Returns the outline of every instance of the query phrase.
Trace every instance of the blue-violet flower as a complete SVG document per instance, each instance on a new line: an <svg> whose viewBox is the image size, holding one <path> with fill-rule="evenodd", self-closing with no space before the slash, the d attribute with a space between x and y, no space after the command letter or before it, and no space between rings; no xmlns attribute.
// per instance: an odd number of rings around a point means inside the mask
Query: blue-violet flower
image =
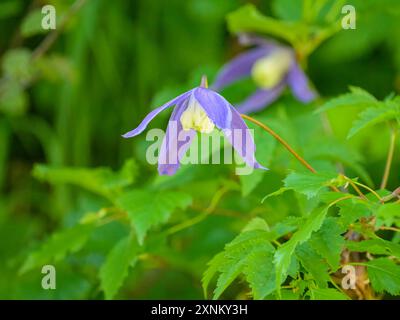
<svg viewBox="0 0 400 320"><path fill-rule="evenodd" d="M139 125L137 128L123 135L124 138L134 137L144 131L150 121L162 111L170 107L175 106L169 121L166 134L162 142L158 160L158 170L161 175L173 175L180 166L180 161L190 146L190 144L197 131L204 133L210 133L215 127L221 130L230 143L236 151L243 159L248 166L255 168L266 169L257 162L255 158L255 144L247 126L236 109L223 97L213 90L206 88L207 79L203 76L202 85L182 94L150 112Z"/></svg>

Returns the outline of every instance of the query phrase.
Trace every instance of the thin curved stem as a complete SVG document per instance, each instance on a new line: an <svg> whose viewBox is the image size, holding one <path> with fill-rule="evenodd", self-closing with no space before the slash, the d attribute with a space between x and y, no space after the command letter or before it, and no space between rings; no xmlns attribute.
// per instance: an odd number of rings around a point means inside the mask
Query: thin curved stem
<svg viewBox="0 0 400 320"><path fill-rule="evenodd" d="M310 171L313 173L317 173L317 171L303 158L279 135L269 127L268 126L253 118L247 115L243 114L241 114L241 118L248 120L253 123L260 127L271 135L289 151L298 161ZM340 190L334 186L330 186L332 187L330 188L336 192L340 192Z"/></svg>
<svg viewBox="0 0 400 320"><path fill-rule="evenodd" d="M198 215L191 219L185 221L172 227L165 232L166 235L170 235L175 233L192 226L202 221L209 215L213 212L223 195L231 189L224 187L223 187L215 193L214 197L213 197L209 206L205 209L204 213Z"/></svg>
<svg viewBox="0 0 400 320"><path fill-rule="evenodd" d="M388 180L390 173L393 158L396 141L397 135L397 130L393 128L391 131L390 143L387 158L386 164L380 188L385 189L387 185Z"/></svg>
<svg viewBox="0 0 400 320"><path fill-rule="evenodd" d="M274 131L266 125L255 119L247 115L241 114L241 117L257 125L266 131L282 144L298 161L310 171L313 173L316 173L316 170L304 159L295 151L292 148L287 142Z"/></svg>
<svg viewBox="0 0 400 320"><path fill-rule="evenodd" d="M356 181L353 181L353 183L367 190L371 193L382 203L384 202L381 196L375 191L369 187L363 184ZM348 177L345 178L349 179Z"/></svg>
<svg viewBox="0 0 400 320"><path fill-rule="evenodd" d="M344 179L349 183L356 192L362 199L366 199L366 197L357 186L352 179L348 178L347 176L343 175Z"/></svg>

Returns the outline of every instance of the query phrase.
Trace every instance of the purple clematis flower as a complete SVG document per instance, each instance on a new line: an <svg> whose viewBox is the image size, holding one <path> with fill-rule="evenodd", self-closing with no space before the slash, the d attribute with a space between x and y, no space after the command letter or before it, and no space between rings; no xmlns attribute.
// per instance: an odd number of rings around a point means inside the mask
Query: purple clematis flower
<svg viewBox="0 0 400 320"><path fill-rule="evenodd" d="M134 137L144 131L150 121L162 111L170 107L175 106L169 121L166 134L162 142L158 160L158 170L161 175L173 175L179 168L181 159L188 149L197 131L205 133L210 133L215 127L221 130L237 152L243 159L248 166L255 168L266 169L257 162L255 158L255 144L247 126L237 111L227 100L217 93L207 88L207 81L204 75L200 86L182 94L152 111L147 115L137 128L123 135L124 138Z"/></svg>
<svg viewBox="0 0 400 320"><path fill-rule="evenodd" d="M255 112L274 102L280 95L286 86L290 87L293 94L298 100L304 103L309 102L316 98L316 93L309 87L307 77L302 70L296 60L294 51L289 47L284 46L275 42L246 34L241 34L239 37L239 42L244 45L255 45L255 47L233 59L223 67L217 76L216 80L212 87L213 89L218 91L244 77L251 76L259 89L244 101L236 106L239 112L244 113Z"/></svg>

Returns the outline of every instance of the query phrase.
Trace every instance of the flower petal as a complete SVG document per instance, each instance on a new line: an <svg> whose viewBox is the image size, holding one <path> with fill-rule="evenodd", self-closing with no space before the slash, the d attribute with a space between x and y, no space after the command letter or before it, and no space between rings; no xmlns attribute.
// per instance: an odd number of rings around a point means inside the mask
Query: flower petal
<svg viewBox="0 0 400 320"><path fill-rule="evenodd" d="M270 89L260 89L250 96L244 101L236 106L237 111L244 114L255 112L260 110L266 107L275 101L280 95L285 87L285 83L281 82L276 86Z"/></svg>
<svg viewBox="0 0 400 320"><path fill-rule="evenodd" d="M220 90L230 84L250 75L253 64L259 59L269 54L269 52L272 50L266 47L262 46L247 51L244 53L233 59L225 65L222 68L218 74L216 79L211 88L214 90Z"/></svg>
<svg viewBox="0 0 400 320"><path fill-rule="evenodd" d="M178 104L185 100L188 96L189 97L193 90L184 93L166 103L160 107L157 108L150 112L142 121L139 125L139 126L123 135L124 138L129 138L137 135L144 131L147 126L151 120L161 112L169 107L174 106L172 105Z"/></svg>
<svg viewBox="0 0 400 320"><path fill-rule="evenodd" d="M231 121L232 117L231 106L227 100L223 97L217 93L212 90L198 87L194 90L193 94L195 99L197 100L208 116L219 129L225 129L230 128Z"/></svg>
<svg viewBox="0 0 400 320"><path fill-rule="evenodd" d="M315 91L313 91L309 85L307 76L306 75L298 64L298 63L294 61L288 73L287 78L287 83L291 88L294 96L300 101L304 103L307 103L315 99L317 95L316 95Z"/></svg>
<svg viewBox="0 0 400 320"><path fill-rule="evenodd" d="M244 121L236 110L233 106L231 106L232 112L232 118L231 125L230 129L223 130L226 137L236 151L243 159L248 166L261 169L268 170L268 169L259 164L255 158L255 154L256 148L254 141L249 129Z"/></svg>
<svg viewBox="0 0 400 320"><path fill-rule="evenodd" d="M186 152L190 145L193 138L196 134L196 131L192 129L188 131L183 130L180 120L182 114L188 106L188 99L178 105L174 110L170 118L167 128L166 134L162 143L158 161L158 170L160 175L174 175L180 166L180 160Z"/></svg>

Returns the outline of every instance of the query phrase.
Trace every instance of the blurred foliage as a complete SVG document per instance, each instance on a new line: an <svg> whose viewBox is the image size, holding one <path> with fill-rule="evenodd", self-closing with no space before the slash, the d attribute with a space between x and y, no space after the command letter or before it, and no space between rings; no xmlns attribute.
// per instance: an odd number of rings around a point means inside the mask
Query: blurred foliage
<svg viewBox="0 0 400 320"><path fill-rule="evenodd" d="M400 118L400 76L400 2L396 0L353 0L345 3L354 5L357 11L357 28L353 31L340 29L342 0L275 0L255 1L233 0L143 0L110 2L105 0L1 0L0 8L0 197L0 299L193 299L209 298L246 299L322 299L395 298L400 296L400 206L399 202L400 168L398 135ZM317 170L318 174L310 174L278 143L259 128L249 124L255 131L257 159L271 171L255 171L249 176L235 176L234 165L183 165L174 177L158 176L155 166L147 163L145 135L125 141L120 135L138 124L152 108L197 85L203 72L212 80L221 65L241 51L234 36L238 32L254 32L287 43L293 47L321 97L314 103L303 105L285 93L276 103L254 116L278 133ZM52 3L57 9L57 32L55 41L48 48L45 43L55 33L41 29L41 6ZM341 266L348 263L354 265L359 276L356 290L340 289ZM57 290L43 290L41 267L46 264L56 265ZM249 92L252 83L242 81L223 93L230 102L241 101ZM380 189L391 141L395 151L388 181ZM167 110L149 126L164 128L169 114ZM334 192L329 188L340 188L341 192Z"/></svg>

